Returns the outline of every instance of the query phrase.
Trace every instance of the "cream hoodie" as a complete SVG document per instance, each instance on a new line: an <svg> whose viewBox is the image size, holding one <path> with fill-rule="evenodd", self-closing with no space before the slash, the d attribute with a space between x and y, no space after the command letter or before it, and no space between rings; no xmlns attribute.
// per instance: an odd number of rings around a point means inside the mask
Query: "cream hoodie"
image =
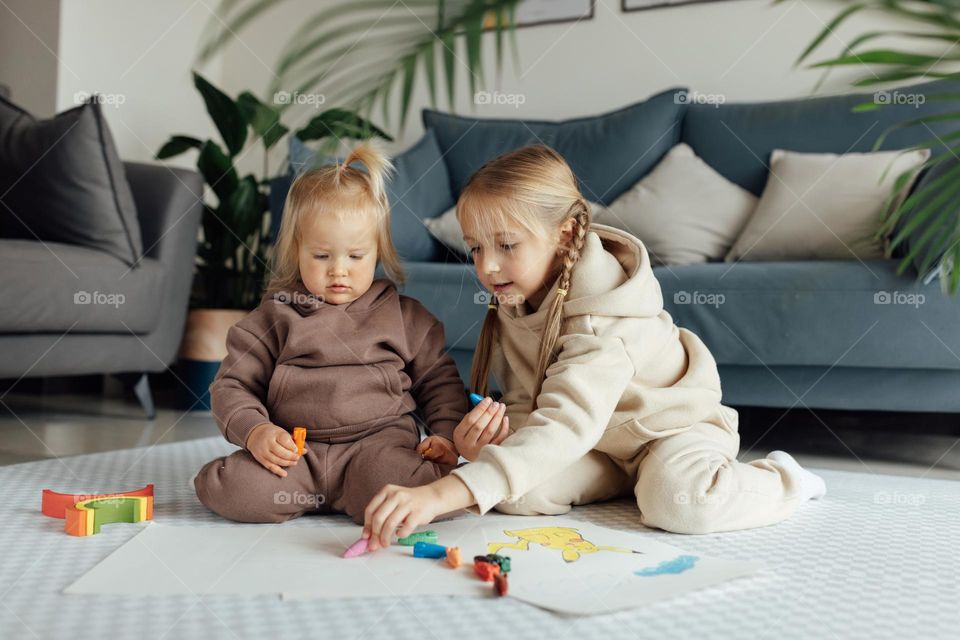
<svg viewBox="0 0 960 640"><path fill-rule="evenodd" d="M523 305L499 307L499 340L491 365L510 419L511 435L499 445L485 445L475 461L453 471L468 486L478 503L470 511L482 515L502 500L515 500L594 449L626 462L638 456L648 441L684 431L697 422L711 422L725 429L737 431L738 412L721 404L721 385L715 361L704 343L693 332L676 326L663 305L661 289L653 273L647 250L640 240L627 233L604 225L592 224L564 304L564 322L558 342L558 358L547 371L535 411L531 402L538 349L548 305L528 315ZM544 299L551 301L559 285L556 281Z"/></svg>

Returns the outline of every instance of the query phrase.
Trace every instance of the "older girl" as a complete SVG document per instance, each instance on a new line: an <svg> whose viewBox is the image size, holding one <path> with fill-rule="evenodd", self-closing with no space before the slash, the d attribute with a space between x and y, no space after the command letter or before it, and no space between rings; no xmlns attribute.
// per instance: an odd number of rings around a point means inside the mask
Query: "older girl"
<svg viewBox="0 0 960 640"><path fill-rule="evenodd" d="M443 479L420 488L384 487L366 508L364 535L374 537L371 546L387 545L395 531L403 536L442 513L463 507L482 515L492 508L510 514L563 514L576 505L634 494L642 524L680 533L707 533L770 525L785 519L804 501L824 495L824 482L782 451L746 464L738 462L738 412L721 403L721 384L714 359L704 343L691 331L677 326L663 307L661 290L643 242L612 227L591 224L590 210L567 163L553 149L536 144L489 161L472 177L458 201L457 213L481 283L493 293L473 363L472 387L485 395L491 371L503 393L504 410L493 412L489 398L466 416L453 433L461 454L473 461ZM505 420L510 434L498 441Z"/></svg>

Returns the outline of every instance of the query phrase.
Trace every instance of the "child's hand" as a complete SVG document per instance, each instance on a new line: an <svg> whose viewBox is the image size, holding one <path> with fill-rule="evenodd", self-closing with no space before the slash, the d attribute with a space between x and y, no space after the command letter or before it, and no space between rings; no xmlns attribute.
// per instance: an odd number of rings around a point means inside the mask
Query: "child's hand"
<svg viewBox="0 0 960 640"><path fill-rule="evenodd" d="M434 518L444 512L437 510L442 508L440 498L433 485L426 485L412 488L395 485L387 485L374 496L366 508L362 538L369 538L369 550L374 551L382 547L389 547L394 536L403 537L411 534L418 526L430 523Z"/></svg>
<svg viewBox="0 0 960 640"><path fill-rule="evenodd" d="M505 416L506 404L494 402L490 397L486 397L464 417L454 430L454 441L456 448L463 457L470 461L475 460L481 448L487 444L500 444L509 434L509 418Z"/></svg>
<svg viewBox="0 0 960 640"><path fill-rule="evenodd" d="M282 467L294 466L299 458L296 445L290 433L281 427L270 423L264 423L255 427L248 436L246 443L246 447L258 462L270 471L281 477L287 477L287 472Z"/></svg>
<svg viewBox="0 0 960 640"><path fill-rule="evenodd" d="M445 465L456 465L459 459L459 454L453 442L448 439L441 436L431 435L420 442L416 449L424 458L438 464Z"/></svg>

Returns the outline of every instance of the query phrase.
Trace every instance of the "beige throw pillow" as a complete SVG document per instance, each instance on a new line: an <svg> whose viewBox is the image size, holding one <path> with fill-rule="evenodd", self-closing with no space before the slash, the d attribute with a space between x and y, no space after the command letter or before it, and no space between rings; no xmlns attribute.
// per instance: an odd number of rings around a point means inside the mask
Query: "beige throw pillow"
<svg viewBox="0 0 960 640"><path fill-rule="evenodd" d="M689 145L682 143L673 147L648 175L643 178L608 207L596 214L595 221L627 231L644 242L654 264L678 265L722 260L755 209L758 200L755 195L724 178L694 153Z"/></svg>
<svg viewBox="0 0 960 640"><path fill-rule="evenodd" d="M726 256L725 261L750 260L832 259L874 259L883 257L886 240L873 240L872 235L881 223L885 202L897 177L905 170L918 168L930 155L930 149L865 153L804 153L775 149L771 155L769 176L757 208L744 229ZM891 207L899 206L913 184L914 175L891 203Z"/></svg>

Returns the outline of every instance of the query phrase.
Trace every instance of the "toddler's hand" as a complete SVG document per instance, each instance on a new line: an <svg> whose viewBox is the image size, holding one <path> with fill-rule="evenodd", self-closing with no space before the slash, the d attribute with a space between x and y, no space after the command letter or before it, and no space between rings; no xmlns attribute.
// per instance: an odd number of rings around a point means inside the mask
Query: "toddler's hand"
<svg viewBox="0 0 960 640"><path fill-rule="evenodd" d="M456 465L458 461L459 457L455 444L448 439L441 436L431 435L420 442L416 449L424 458L440 465Z"/></svg>
<svg viewBox="0 0 960 640"><path fill-rule="evenodd" d="M258 462L270 471L281 477L287 477L287 471L282 468L294 465L299 458L296 445L290 433L281 427L270 423L264 423L255 427L248 436L246 443L246 447Z"/></svg>
<svg viewBox="0 0 960 640"><path fill-rule="evenodd" d="M490 397L486 397L464 417L454 430L454 441L456 448L463 457L470 461L475 460L481 448L487 444L500 444L509 434L509 418L505 416L506 404L494 402Z"/></svg>

